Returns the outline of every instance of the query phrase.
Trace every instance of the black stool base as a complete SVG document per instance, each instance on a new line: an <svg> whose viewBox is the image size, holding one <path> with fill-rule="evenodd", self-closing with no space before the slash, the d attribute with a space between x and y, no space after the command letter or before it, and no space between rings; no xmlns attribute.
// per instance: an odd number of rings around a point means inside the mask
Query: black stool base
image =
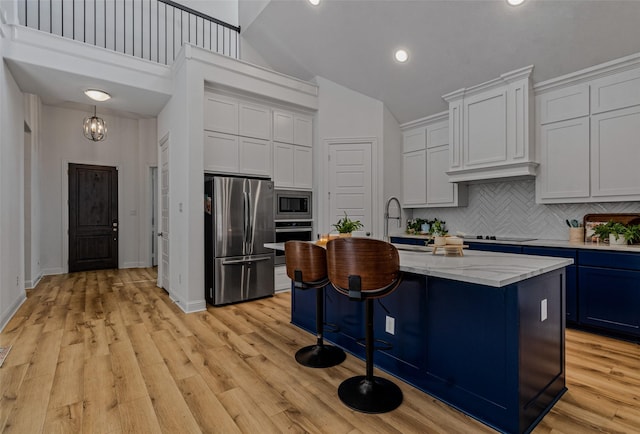
<svg viewBox="0 0 640 434"><path fill-rule="evenodd" d="M347 406L358 411L371 414L388 412L394 410L402 403L403 397L402 392L398 386L389 380L379 377L374 376L371 380L367 380L365 376L356 376L343 381L338 388L338 394L342 402Z"/></svg>
<svg viewBox="0 0 640 434"><path fill-rule="evenodd" d="M298 363L305 366L315 368L325 368L337 365L343 362L346 358L345 352L339 348L333 346L323 345L313 345L302 348L296 352L295 357Z"/></svg>

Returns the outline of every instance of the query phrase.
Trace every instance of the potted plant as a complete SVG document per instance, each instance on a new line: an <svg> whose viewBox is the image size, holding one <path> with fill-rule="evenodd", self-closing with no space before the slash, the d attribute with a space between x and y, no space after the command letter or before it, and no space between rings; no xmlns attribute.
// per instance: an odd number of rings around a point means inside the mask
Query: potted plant
<svg viewBox="0 0 640 434"><path fill-rule="evenodd" d="M435 245L445 245L446 241L445 236L446 238L447 233L445 225L446 222L435 219L431 225L430 232L433 236Z"/></svg>
<svg viewBox="0 0 640 434"><path fill-rule="evenodd" d="M593 235L599 238L603 242L609 242L609 236L611 233L611 229L614 224L613 220L606 223L599 224L593 228Z"/></svg>
<svg viewBox="0 0 640 434"><path fill-rule="evenodd" d="M622 234L628 243L632 244L637 242L640 241L640 224L636 225L631 225L627 226L625 231Z"/></svg>
<svg viewBox="0 0 640 434"><path fill-rule="evenodd" d="M610 245L627 245L627 240L624 235L627 229L625 225L621 223L613 223L610 227L609 241Z"/></svg>
<svg viewBox="0 0 640 434"><path fill-rule="evenodd" d="M337 223L332 226L339 232L340 236L351 236L352 232L363 228L363 224L358 220L351 220L345 211L343 218L339 219Z"/></svg>

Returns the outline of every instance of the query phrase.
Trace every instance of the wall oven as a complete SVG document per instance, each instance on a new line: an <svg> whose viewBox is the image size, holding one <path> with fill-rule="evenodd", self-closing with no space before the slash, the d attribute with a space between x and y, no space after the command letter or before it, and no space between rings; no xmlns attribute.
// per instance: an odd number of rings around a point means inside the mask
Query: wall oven
<svg viewBox="0 0 640 434"><path fill-rule="evenodd" d="M275 214L274 218L276 221L283 220L312 220L312 191L275 190Z"/></svg>
<svg viewBox="0 0 640 434"><path fill-rule="evenodd" d="M313 239L312 234L313 229L312 225L312 221L275 221L275 243L282 243L293 240L310 241ZM285 260L284 251L276 250L275 265L281 265L285 264Z"/></svg>

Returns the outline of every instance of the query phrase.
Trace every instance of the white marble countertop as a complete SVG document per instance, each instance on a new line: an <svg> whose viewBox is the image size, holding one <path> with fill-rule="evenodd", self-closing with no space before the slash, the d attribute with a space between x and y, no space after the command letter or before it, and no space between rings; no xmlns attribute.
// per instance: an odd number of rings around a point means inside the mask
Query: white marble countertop
<svg viewBox="0 0 640 434"><path fill-rule="evenodd" d="M400 260L400 269L407 272L471 283L497 287L501 287L574 264L572 259L551 257L476 251L465 249L464 256L449 256L442 253L432 254L432 248L395 244L399 250ZM265 247L284 251L284 243L266 243Z"/></svg>
<svg viewBox="0 0 640 434"><path fill-rule="evenodd" d="M566 240L535 239L526 241L503 241L479 239L464 239L464 243L488 243L493 244L516 245L536 247L572 248L575 249L590 249L597 250L616 251L632 253L640 253L640 244L626 245L611 245L604 243L578 242L570 242ZM427 236L402 233L390 234L390 237L396 237L420 239L427 240Z"/></svg>

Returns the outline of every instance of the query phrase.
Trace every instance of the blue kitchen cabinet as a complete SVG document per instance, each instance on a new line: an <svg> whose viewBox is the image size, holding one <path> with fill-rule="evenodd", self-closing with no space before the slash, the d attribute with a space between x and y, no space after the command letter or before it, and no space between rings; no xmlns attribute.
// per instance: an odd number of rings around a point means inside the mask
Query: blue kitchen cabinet
<svg viewBox="0 0 640 434"><path fill-rule="evenodd" d="M465 240L465 244L469 245L469 249L483 251L498 252L507 253L522 254L522 246L518 245L497 244L491 243L467 242Z"/></svg>
<svg viewBox="0 0 640 434"><path fill-rule="evenodd" d="M579 320L582 325L591 326L607 331L618 332L635 337L640 337L640 255L631 253L591 251L581 250L578 254L578 277L580 286L579 299Z"/></svg>
<svg viewBox="0 0 640 434"><path fill-rule="evenodd" d="M544 256L570 258L574 260L574 264L566 267L566 320L574 324L578 322L578 288L577 253L576 249L557 248L537 247L532 247L524 246L522 250L524 254Z"/></svg>
<svg viewBox="0 0 640 434"><path fill-rule="evenodd" d="M425 246L426 244L425 243L429 240L425 239L417 238L403 237L394 236L390 237L390 243L401 244L414 245L421 246Z"/></svg>

